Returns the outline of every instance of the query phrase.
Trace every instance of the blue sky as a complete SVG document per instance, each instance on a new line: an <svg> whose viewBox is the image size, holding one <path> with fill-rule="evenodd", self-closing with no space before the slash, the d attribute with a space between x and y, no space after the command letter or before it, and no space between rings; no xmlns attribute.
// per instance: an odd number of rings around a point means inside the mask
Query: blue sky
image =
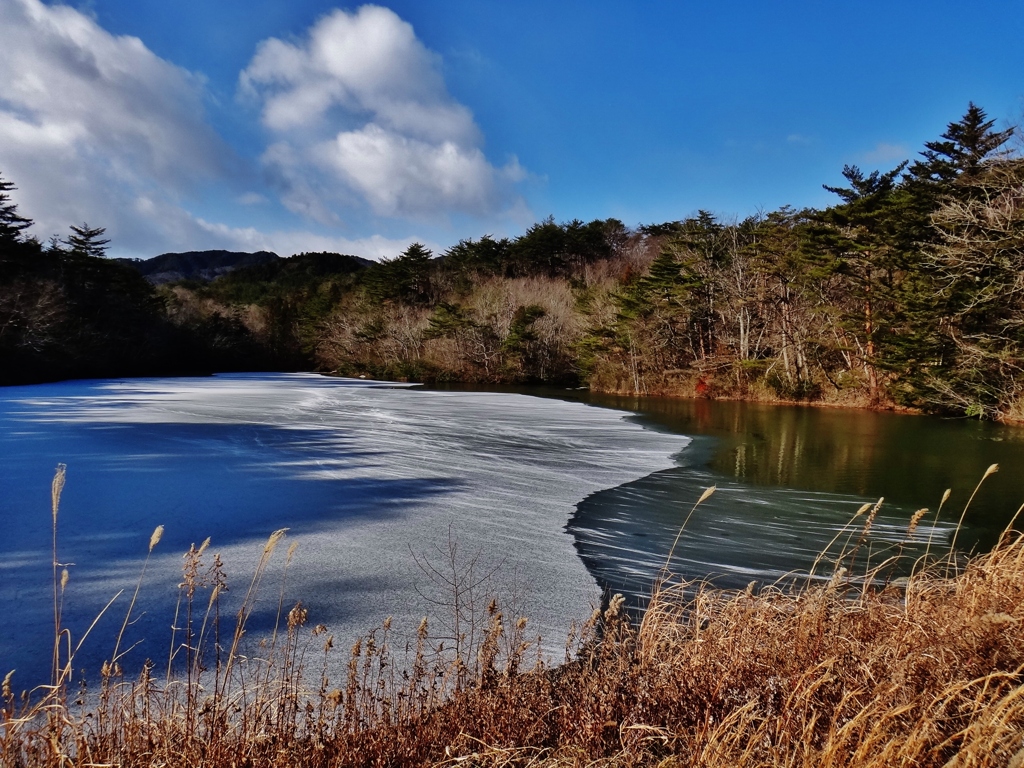
<svg viewBox="0 0 1024 768"><path fill-rule="evenodd" d="M1019 122L1024 110L1024 21L1019 2L672 2L496 2L449 0L348 5L312 0L100 0L62 5L31 0L0 0L0 172L20 188L14 195L42 240L81 221L108 228L114 254L148 257L171 249L336 250L374 257L393 255L415 239L441 250L464 236L515 235L540 218L619 218L629 225L679 219L703 207L730 219L782 205L823 206L831 201L820 185L840 183L843 164L888 169L937 136L974 101L1000 122Z"/></svg>

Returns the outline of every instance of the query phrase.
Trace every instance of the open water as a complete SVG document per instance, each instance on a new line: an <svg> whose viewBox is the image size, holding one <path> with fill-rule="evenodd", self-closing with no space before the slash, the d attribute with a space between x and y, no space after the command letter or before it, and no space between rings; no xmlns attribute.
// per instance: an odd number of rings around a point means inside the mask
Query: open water
<svg viewBox="0 0 1024 768"><path fill-rule="evenodd" d="M67 382L0 389L0 602L8 611L0 627L0 673L17 667L16 687L47 679L53 631L50 483L57 462L69 467L58 519L58 560L69 569L63 621L76 641L114 595L125 590L95 627L75 664L92 671L110 652L156 525L167 531L152 556L126 641L134 646L125 666L166 658L184 550L208 537L225 562L231 589L225 611L237 605L270 532L290 529L276 554L248 631L254 642L273 627L283 586L286 608L301 598L313 623L327 624L341 648L392 616L395 637L409 637L425 615L440 636L450 615L452 561L464 585L487 576L470 597L480 609L493 592L504 597L506 614L529 616L529 632L544 635L546 651L556 659L571 622L588 616L604 590L624 593L639 608L664 566L682 578L710 578L729 588L784 579L805 570L862 504L886 496L864 554L878 562L893 545L918 553L931 537L933 550L946 547L968 496L989 463L1001 464L969 509L959 543L988 547L1024 498L1024 430L976 422L813 408L663 399L610 398L570 391L446 391L303 374L252 374L191 378ZM905 528L914 509L935 506L947 486L954 491L940 519L929 515L909 540ZM692 515L670 562L665 557L697 497L712 484L719 490ZM286 577L282 567L290 542L299 542Z"/></svg>

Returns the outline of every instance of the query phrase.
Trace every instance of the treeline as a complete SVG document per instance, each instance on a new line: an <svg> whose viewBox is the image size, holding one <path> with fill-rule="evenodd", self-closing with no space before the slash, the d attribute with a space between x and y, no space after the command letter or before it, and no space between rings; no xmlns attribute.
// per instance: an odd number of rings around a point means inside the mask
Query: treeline
<svg viewBox="0 0 1024 768"><path fill-rule="evenodd" d="M370 270L316 330L315 360L326 369L377 376L500 382L521 381L579 382L604 391L836 402L855 405L904 406L993 418L1021 417L1024 248L1024 164L1008 147L1014 131L998 131L980 108L973 106L937 140L927 143L918 160L881 173L845 167L845 185L832 188L838 203L824 210L781 209L728 223L705 211L689 219L629 229L617 220L536 224L519 238L466 240L434 259L420 245Z"/></svg>
<svg viewBox="0 0 1024 768"><path fill-rule="evenodd" d="M133 266L105 257L107 243L102 227L72 226L67 239L53 238L45 245L23 233L33 223L19 214L10 194L16 187L0 177L0 384L22 384L73 378L189 374L225 370L281 369L282 363L235 313L212 312L200 317L176 317L166 296L160 294Z"/></svg>
<svg viewBox="0 0 1024 768"><path fill-rule="evenodd" d="M375 264L336 254L304 254L273 264L234 271L209 283L179 283L154 292L163 319L202 349L220 348L233 362L261 361L264 367L303 368L395 379L481 383L552 382L626 393L818 401L876 407L902 406L999 419L1024 418L1024 296L1024 160L1011 148L1012 130L998 131L983 110L971 104L963 117L925 146L918 159L885 172L846 167L835 205L823 210L785 208L730 222L703 211L690 219L629 228L618 220L538 222L517 238L463 240L438 257L416 243L398 257ZM53 251L15 236L17 247Z"/></svg>
<svg viewBox="0 0 1024 768"><path fill-rule="evenodd" d="M782 209L727 223L704 211L686 220L628 229L616 220L560 224L544 220L516 239L463 241L435 260L417 245L398 258L367 271L362 289L347 296L319 328L316 360L326 368L378 376L479 381L578 381L604 391L823 401L861 405L913 407L994 418L1020 417L1024 298L1021 293L1024 264L1024 163L1008 147L1013 130L998 131L980 108L971 104L966 114L926 147L918 160L882 173L845 167L836 205L823 210Z"/></svg>

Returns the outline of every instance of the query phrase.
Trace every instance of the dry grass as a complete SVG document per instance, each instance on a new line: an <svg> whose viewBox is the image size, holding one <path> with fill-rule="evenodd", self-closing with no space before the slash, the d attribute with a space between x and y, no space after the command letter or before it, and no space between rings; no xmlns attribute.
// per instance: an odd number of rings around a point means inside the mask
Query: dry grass
<svg viewBox="0 0 1024 768"><path fill-rule="evenodd" d="M525 637L525 620L506 619L495 601L481 618L486 626L469 650L432 641L425 620L416 638L394 642L388 621L349 651L348 677L335 688L327 675L332 636L322 625L309 629L301 603L281 615L280 630L249 657L239 652L246 619L280 535L271 536L242 606L221 634L219 604L223 573L204 545L186 556L179 615L166 674L149 666L131 680L122 673L116 652L102 672L99 691L76 706L69 688L74 647L60 623L61 576L55 567L56 648L52 683L20 703L6 679L0 716L0 764L7 766L488 766L909 766L957 768L1024 765L1024 539L1008 529L995 550L968 561L919 562L909 578L890 580L890 562L854 579L847 571L874 509L863 509L838 553L826 552L817 568L833 575L795 590L751 587L737 594L665 577L639 627L631 626L617 597L568 641L564 665L546 669Z"/></svg>

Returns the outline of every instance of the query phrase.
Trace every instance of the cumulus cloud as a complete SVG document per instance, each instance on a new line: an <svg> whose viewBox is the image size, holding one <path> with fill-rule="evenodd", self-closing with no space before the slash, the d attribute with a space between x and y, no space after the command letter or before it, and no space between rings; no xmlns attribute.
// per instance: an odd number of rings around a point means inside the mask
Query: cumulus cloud
<svg viewBox="0 0 1024 768"><path fill-rule="evenodd" d="M20 188L17 196L22 212L35 218L39 235L65 231L68 224L85 221L105 227L122 246L144 247L151 241L154 215L197 184L222 173L228 152L204 119L203 84L196 76L156 56L136 37L110 35L87 16L65 5L47 6L37 0L0 0L0 28L4 29L0 61L0 171Z"/></svg>
<svg viewBox="0 0 1024 768"><path fill-rule="evenodd" d="M482 137L469 110L451 97L444 84L440 59L420 42L411 26L388 9L367 5L352 13L338 9L318 21L303 40L290 42L274 38L263 41L240 78L240 92L260 106L262 123L277 138L262 159L281 189L283 202L293 211L324 223L337 219L327 202L347 204L360 200L378 215L393 217L425 217L448 213L490 214L517 205L514 185L525 175L515 158L499 169L489 162L482 151Z"/></svg>
<svg viewBox="0 0 1024 768"><path fill-rule="evenodd" d="M334 250L376 258L398 254L415 238L360 237L372 216L433 220L451 213L524 219L525 203L514 188L525 174L514 159L499 169L484 156L482 135L469 110L450 97L442 77L440 59L417 39L411 27L387 9L367 5L352 13L337 11L319 20L300 41L264 40L240 78L240 91L254 101L270 139L260 161L271 186L253 189L245 182L257 179L213 129L207 119L205 79L157 56L137 37L112 35L87 14L66 5L48 5L38 0L0 0L0 173L19 188L14 197L22 214L37 221L32 232L42 239L84 222L107 228L115 255L150 256L160 252L208 248L267 249L286 255L306 250ZM322 225L320 234L266 221L281 214L268 197L272 188L287 209ZM201 208L204 199L224 209L236 205L234 225L261 210L257 227L223 225Z"/></svg>

